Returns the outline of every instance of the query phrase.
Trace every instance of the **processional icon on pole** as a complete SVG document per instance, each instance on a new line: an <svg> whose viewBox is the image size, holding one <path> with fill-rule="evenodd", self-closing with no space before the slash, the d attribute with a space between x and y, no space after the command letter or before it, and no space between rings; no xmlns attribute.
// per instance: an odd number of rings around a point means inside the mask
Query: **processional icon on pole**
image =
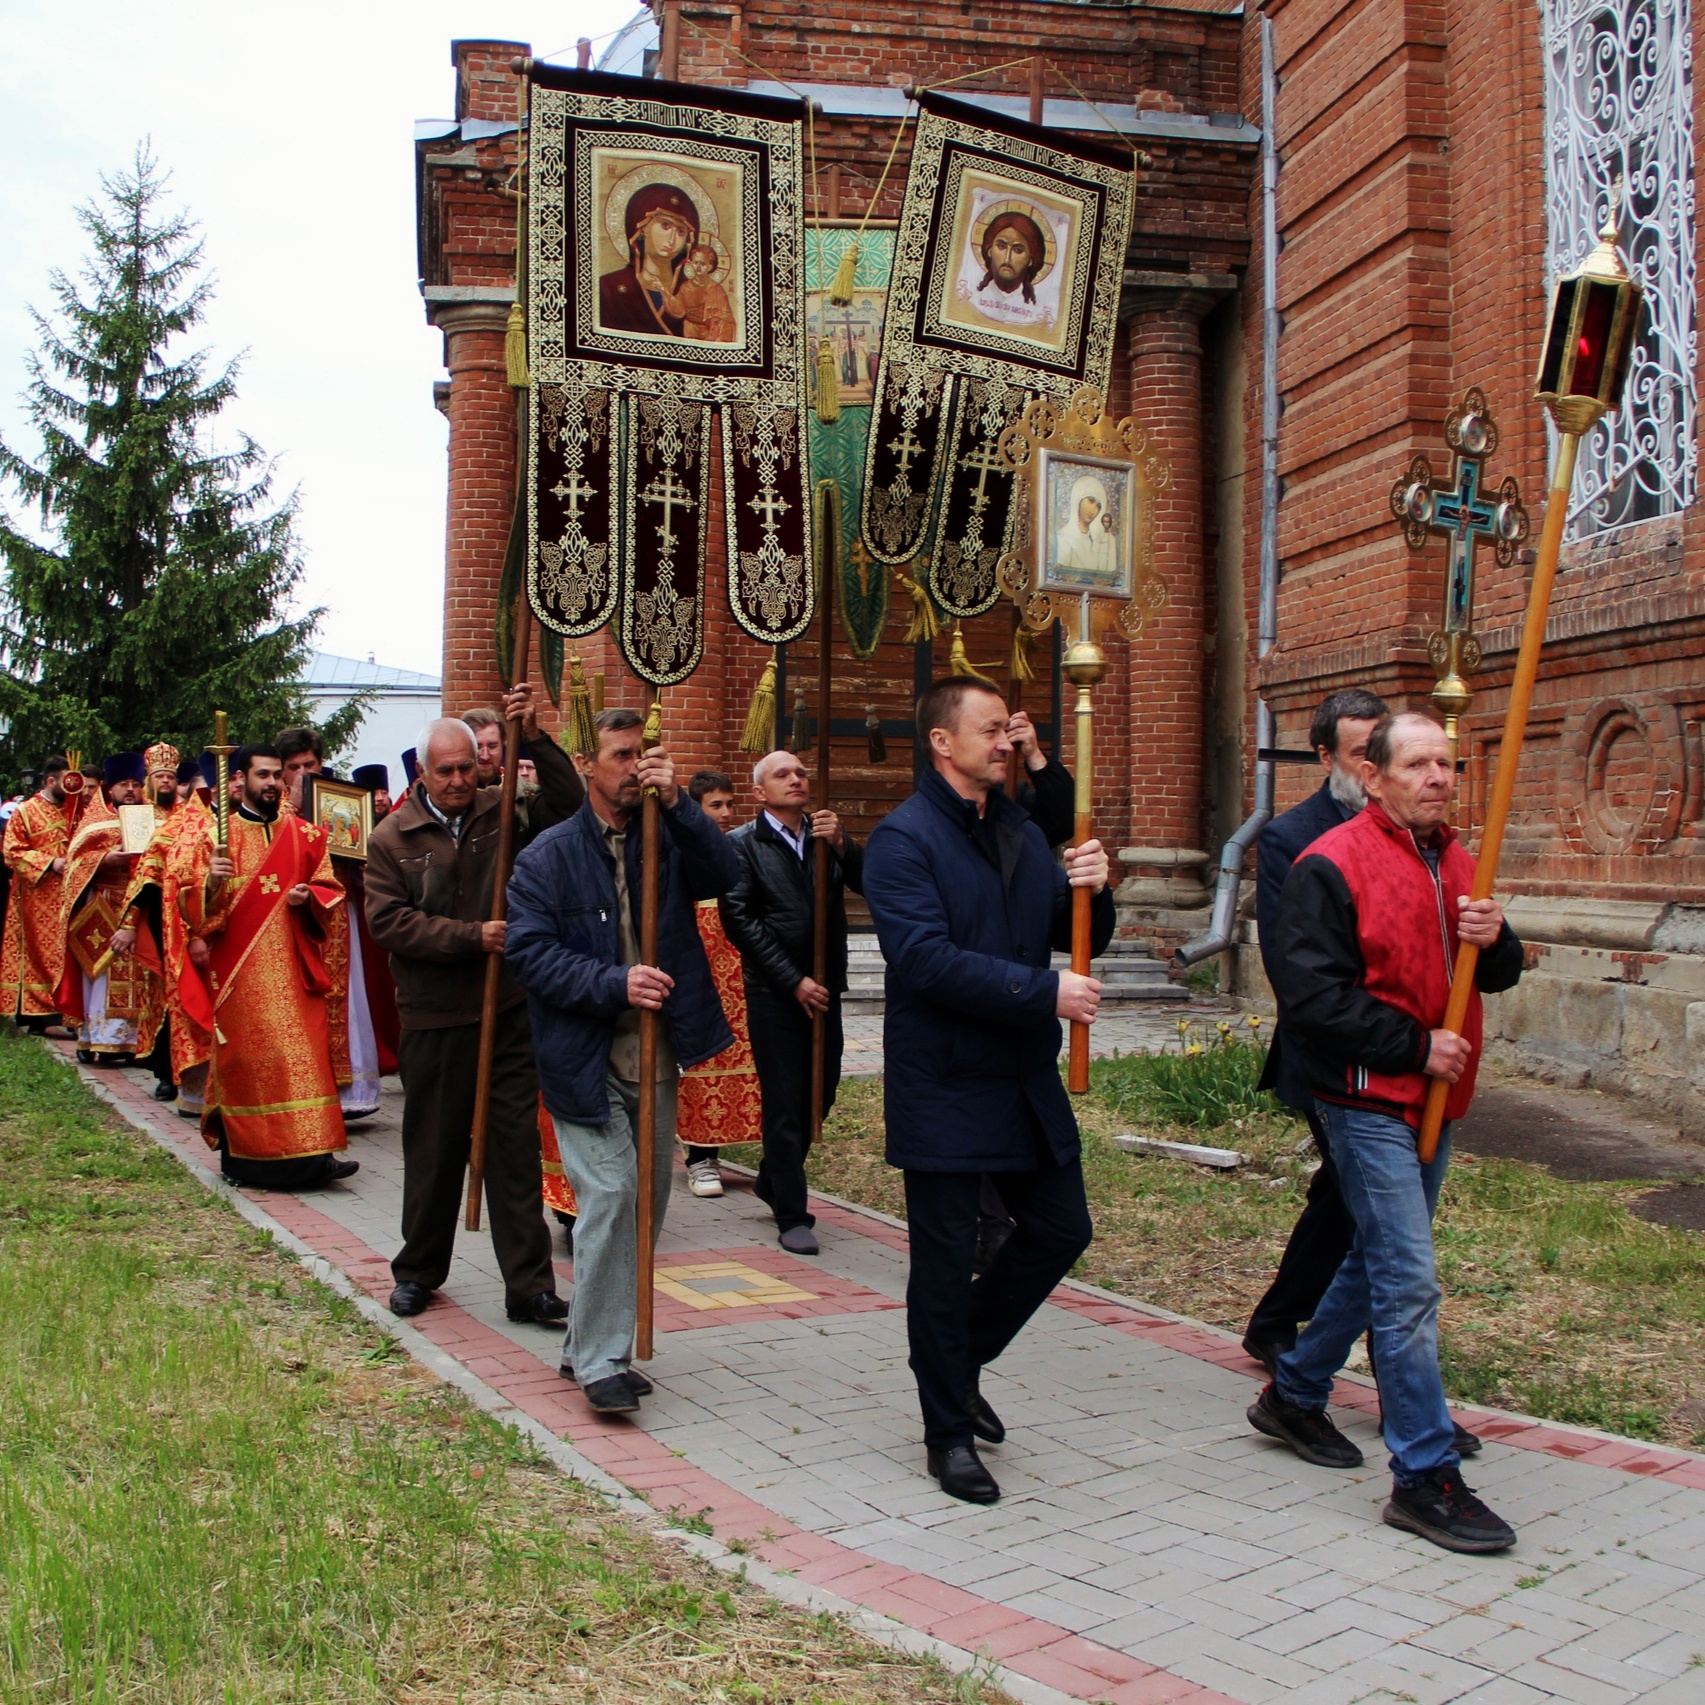
<svg viewBox="0 0 1705 1705"><path fill-rule="evenodd" d="M1019 621L1015 656L1029 636L1042 634L1057 620L1070 631L1070 609L1075 604L1076 635L1066 646L1063 670L1076 687L1075 812L1073 845L1091 839L1093 815L1093 689L1106 674L1106 656L1100 640L1113 631L1126 640L1138 639L1148 618L1167 602L1167 582L1153 570L1154 499L1169 483L1170 469L1133 416L1110 419L1101 391L1085 386L1063 409L1047 398L1037 398L1001 436L998 449L1014 483L1014 547L998 565L1002 588L1016 603ZM1088 889L1073 889L1072 968L1079 975L1090 972L1091 909ZM1088 1091L1089 1026L1073 1022L1070 1033L1068 1088L1078 1094Z"/></svg>

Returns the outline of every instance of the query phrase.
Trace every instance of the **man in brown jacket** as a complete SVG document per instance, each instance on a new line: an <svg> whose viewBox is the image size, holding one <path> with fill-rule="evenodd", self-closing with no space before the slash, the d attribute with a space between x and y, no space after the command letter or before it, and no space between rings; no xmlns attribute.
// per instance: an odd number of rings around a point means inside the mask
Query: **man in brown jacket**
<svg viewBox="0 0 1705 1705"><path fill-rule="evenodd" d="M487 955L503 953L505 925L490 921L502 790L478 785L476 736L462 721L446 718L430 723L419 739L420 780L372 833L366 876L366 913L374 940L389 953L401 1023L399 1057L404 1090L403 1247L391 1264L396 1284L388 1306L401 1317L422 1313L449 1272L470 1142ZM565 1322L568 1305L556 1294L549 1233L542 1209L537 1087L525 993L505 968L501 981L487 1140L485 1188L494 1251L504 1278L508 1318L555 1326ZM565 753L529 726L541 792L559 816L573 813L584 789ZM529 708L525 695L511 694L505 709L521 715Z"/></svg>

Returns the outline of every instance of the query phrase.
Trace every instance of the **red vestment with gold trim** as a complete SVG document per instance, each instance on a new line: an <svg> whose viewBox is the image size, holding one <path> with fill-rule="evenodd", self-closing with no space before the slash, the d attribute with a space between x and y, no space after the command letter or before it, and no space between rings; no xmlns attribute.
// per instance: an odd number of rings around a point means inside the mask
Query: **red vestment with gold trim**
<svg viewBox="0 0 1705 1705"><path fill-rule="evenodd" d="M75 800L57 804L40 792L18 806L6 824L2 856L13 877L0 952L0 993L6 1017L58 1017L58 993L64 969L65 941L62 912L63 873L53 873L51 866L66 856L74 826Z"/></svg>
<svg viewBox="0 0 1705 1705"><path fill-rule="evenodd" d="M191 1016L212 1031L211 1068L201 1129L211 1147L223 1137L229 1154L241 1160L282 1160L340 1151L347 1146L329 1037L325 946L330 918L345 897L333 874L323 832L291 815L267 823L232 812L229 854L237 870L209 904L204 883L212 842L193 840L193 862L186 861L179 898L191 933L209 941L210 957L204 972L188 964L180 987ZM293 887L309 885L309 902L296 908L286 900Z"/></svg>
<svg viewBox="0 0 1705 1705"><path fill-rule="evenodd" d="M696 918L717 993L734 1036L733 1044L711 1059L681 1074L677 1122L678 1141L689 1146L716 1146L761 1142L761 1097L750 1040L740 956L724 932L716 900L698 902Z"/></svg>

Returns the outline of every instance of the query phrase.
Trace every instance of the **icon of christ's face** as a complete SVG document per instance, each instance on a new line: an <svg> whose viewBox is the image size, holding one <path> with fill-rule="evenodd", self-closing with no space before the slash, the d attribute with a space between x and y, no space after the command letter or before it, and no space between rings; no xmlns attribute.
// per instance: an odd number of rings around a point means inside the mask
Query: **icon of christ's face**
<svg viewBox="0 0 1705 1705"><path fill-rule="evenodd" d="M1023 234L1009 226L999 231L990 241L986 250L986 259L992 275L992 281L1002 292L1009 293L1020 287L1032 262L1030 246Z"/></svg>

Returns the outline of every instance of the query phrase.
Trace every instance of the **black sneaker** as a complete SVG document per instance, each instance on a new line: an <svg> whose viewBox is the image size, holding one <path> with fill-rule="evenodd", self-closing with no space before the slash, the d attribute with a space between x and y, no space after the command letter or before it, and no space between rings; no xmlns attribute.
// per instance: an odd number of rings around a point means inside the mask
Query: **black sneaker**
<svg viewBox="0 0 1705 1705"><path fill-rule="evenodd" d="M640 1406L639 1399L624 1374L617 1373L583 1386L582 1392L591 1408L599 1414L622 1414L636 1412Z"/></svg>
<svg viewBox="0 0 1705 1705"><path fill-rule="evenodd" d="M1444 1549L1462 1553L1492 1553L1507 1550L1516 1543L1516 1532L1476 1497L1455 1468L1439 1468L1414 1487L1393 1486L1392 1495L1382 1514L1386 1524L1424 1537Z"/></svg>
<svg viewBox="0 0 1705 1705"><path fill-rule="evenodd" d="M1344 1469L1360 1467L1364 1461L1362 1453L1330 1420L1325 1409L1307 1409L1284 1400L1270 1383L1247 1411L1248 1422L1259 1432L1288 1445L1303 1460L1319 1466Z"/></svg>

